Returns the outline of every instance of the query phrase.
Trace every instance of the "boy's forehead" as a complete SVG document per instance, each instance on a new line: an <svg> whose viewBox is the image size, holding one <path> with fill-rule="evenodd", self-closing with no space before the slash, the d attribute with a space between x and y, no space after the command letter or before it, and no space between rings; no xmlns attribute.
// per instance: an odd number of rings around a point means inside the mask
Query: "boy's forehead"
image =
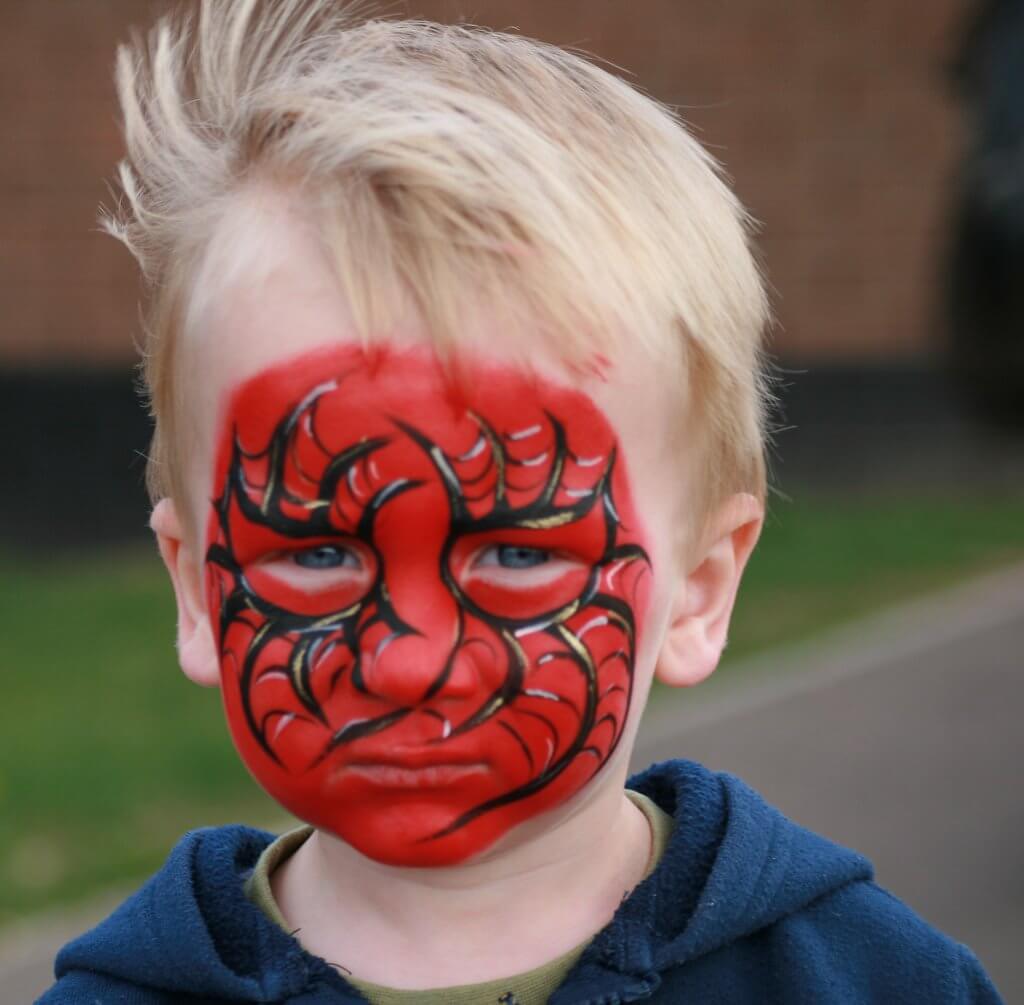
<svg viewBox="0 0 1024 1005"><path fill-rule="evenodd" d="M365 339L307 214L298 206L281 201L274 193L257 193L227 216L218 229L194 278L185 328L184 371L197 376L190 394L201 436L216 426L227 401L245 383L267 373L270 382L302 379L301 364L287 373L284 364L316 352L327 358L366 344L364 383L379 378L383 386L394 380L386 364L389 348L428 348L434 342L410 300L392 312L401 320ZM555 353L531 353L530 367L524 367L521 352L516 359L497 321L482 308L467 310L465 329L456 346L446 350L447 387L437 380L420 386L421 393L448 393L460 383L459 376L473 369L469 347L476 360L504 361L503 376L510 381L516 370L533 371L545 370L551 377L562 368ZM558 374L563 382L574 383L572 374ZM253 245L266 249L255 254Z"/></svg>
<svg viewBox="0 0 1024 1005"><path fill-rule="evenodd" d="M246 381L311 352L363 342L354 313L339 283L336 267L327 254L309 205L294 193L267 185L249 187L223 216L197 269L189 298L182 363L184 396L198 423L199 440L216 427L228 399ZM525 344L520 330L514 337L503 328L502 315L473 300L472 291L467 291L464 329L446 335L457 343L445 351L448 372L455 384L481 361L499 363L504 384L514 383L516 371L521 371L523 389L540 385L529 377L543 375L548 383L577 388L592 398L617 427L626 416L645 412L660 425L669 418L656 412L678 411L679 389L654 362L629 349L629 337L620 340L624 350L613 363L596 352L575 364L566 364L557 335L550 334ZM432 346L434 339L414 305L411 291L406 302L391 312L399 320L387 331L371 333L369 358L379 346Z"/></svg>
<svg viewBox="0 0 1024 1005"><path fill-rule="evenodd" d="M465 338L438 360L429 331L411 308L394 330L378 333L364 346L348 303L313 231L301 214L275 212L261 214L247 225L258 236L278 241L281 254L268 253L254 273L243 263L229 263L239 223L212 249L197 277L201 310L193 313L180 369L189 435L190 481L203 489L195 498L197 527L204 526L217 450L227 412L244 387L266 401L283 403L282 392L292 389L292 396L316 384L318 369L331 361L357 371L366 407L382 407L386 398L405 406L416 400L463 411L470 402L481 411L528 405L561 410L579 432L596 423L612 429L632 472L645 480L644 469L672 467L671 494L678 489L679 459L666 456L667 433L679 413L679 389L641 353L623 353L612 362L596 355L583 367L564 364L554 343L548 349L539 341L525 354L521 346L510 344L499 317L480 307L467 314Z"/></svg>
<svg viewBox="0 0 1024 1005"><path fill-rule="evenodd" d="M586 373L564 366L557 358L534 355L531 361L500 349L500 338L478 338L439 352L423 329L415 325L365 341L360 338L342 304L331 303L332 296L326 289L292 301L290 289L287 297L261 297L245 306L197 353L197 372L204 378L203 439L222 436L226 423L262 426L278 417L325 381L344 381L344 393L330 397L329 419L334 426L357 426L362 419L390 414L419 420L435 427L460 423L468 412L514 424L517 413L553 412L584 437L589 427L609 428L609 419L590 396L616 387L609 367L597 359ZM274 330L288 333L280 340L269 336Z"/></svg>
<svg viewBox="0 0 1024 1005"><path fill-rule="evenodd" d="M516 363L460 352L443 361L429 346L382 342L367 346L352 340L330 343L309 352L286 357L241 383L226 400L221 427L245 427L251 431L279 422L282 413L294 409L312 394L317 398L320 420L336 428L358 427L368 419L375 423L382 417L410 420L438 429L461 426L468 413L497 421L503 426L515 426L520 420L546 413L573 427L575 435L585 437L591 428L612 432L602 412L582 390Z"/></svg>
<svg viewBox="0 0 1024 1005"><path fill-rule="evenodd" d="M442 360L428 344L408 345L384 342L368 345L352 340L331 342L306 353L285 357L242 382L224 398L215 434L218 471L236 445L248 453L260 452L286 427L296 426L295 435L311 438L322 449L341 452L368 440L387 439L401 429L432 444L432 450L451 452L454 457L483 448L485 439L520 447L523 458L512 463L540 471L560 453L570 457L613 457L619 453L617 433L606 415L582 389L530 367L477 353L458 352ZM556 428L556 443L544 443Z"/></svg>

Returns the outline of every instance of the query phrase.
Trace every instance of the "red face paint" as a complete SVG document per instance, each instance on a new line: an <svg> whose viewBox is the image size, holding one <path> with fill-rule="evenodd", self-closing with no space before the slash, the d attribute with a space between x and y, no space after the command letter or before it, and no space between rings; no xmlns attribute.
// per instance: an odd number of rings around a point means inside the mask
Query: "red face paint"
<svg viewBox="0 0 1024 1005"><path fill-rule="evenodd" d="M630 704L637 630L646 609L650 565L614 432L587 396L505 366L463 365L458 386L452 385L427 349L375 352L372 359L355 347L334 347L267 370L238 389L228 405L215 473L216 499L209 527L208 600L218 635L225 707L235 743L254 777L286 808L380 862L412 866L455 864L483 850L513 826L571 798L601 769L619 742Z"/></svg>

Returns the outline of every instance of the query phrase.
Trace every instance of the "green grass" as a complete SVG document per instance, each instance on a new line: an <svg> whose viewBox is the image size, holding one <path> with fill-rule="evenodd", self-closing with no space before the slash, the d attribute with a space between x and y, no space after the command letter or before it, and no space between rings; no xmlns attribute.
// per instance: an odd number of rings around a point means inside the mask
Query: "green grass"
<svg viewBox="0 0 1024 1005"><path fill-rule="evenodd" d="M902 599L936 590L965 577L1024 557L1024 494L1013 497L946 499L885 498L873 499L799 498L791 502L773 501L759 545L750 560L736 606L729 637L729 662L776 645L799 641Z"/></svg>
<svg viewBox="0 0 1024 1005"><path fill-rule="evenodd" d="M173 841L187 828L231 820L266 821L281 815L249 778L233 752L224 727L217 694L189 684L177 669L172 646L174 617L171 594L154 555L131 552L30 567L23 559L0 563L0 636L3 640L5 685L0 712L0 924L56 903L74 901L112 884L131 884L159 865ZM1008 561L1024 558L1024 498L947 501L928 499L853 500L811 499L776 503L739 595L724 673L741 657L777 644L803 639L858 615Z"/></svg>
<svg viewBox="0 0 1024 1005"><path fill-rule="evenodd" d="M26 911L64 899L70 900L154 868L175 834L190 827L242 817L268 819L276 812L235 758L222 722L218 694L191 685L177 669L172 645L174 618L172 598L158 562L147 552L28 569L23 560L0 575L0 635L4 640L6 685L0 723L0 923Z"/></svg>

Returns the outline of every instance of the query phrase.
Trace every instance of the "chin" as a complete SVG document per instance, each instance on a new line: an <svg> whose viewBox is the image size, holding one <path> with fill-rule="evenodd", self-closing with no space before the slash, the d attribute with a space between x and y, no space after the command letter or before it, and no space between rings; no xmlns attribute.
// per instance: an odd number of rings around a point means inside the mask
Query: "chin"
<svg viewBox="0 0 1024 1005"><path fill-rule="evenodd" d="M551 798L515 801L473 817L471 810L480 803L475 799L468 801L457 793L438 791L428 792L362 791L359 798L339 798L336 791L332 797L267 788L273 798L296 817L337 838L365 857L384 865L408 868L440 868L465 864L487 851L519 826L549 810Z"/></svg>
<svg viewBox="0 0 1024 1005"><path fill-rule="evenodd" d="M486 850L517 822L507 808L496 810L465 823L458 823L469 807L440 793L423 794L386 792L380 795L352 803L336 804L325 812L303 815L313 824L330 832L364 856L385 865L410 868L435 868L464 864Z"/></svg>
<svg viewBox="0 0 1024 1005"><path fill-rule="evenodd" d="M495 847L506 847L515 833L521 836L536 835L539 818L574 801L589 779L582 773L568 772L562 783L527 798L518 798L474 816L473 811L483 800L465 798L465 793L436 791L421 793L385 791L378 793L363 792L360 799L333 802L329 810L298 815L333 834L364 856L385 865L410 868L439 868L466 864Z"/></svg>
<svg viewBox="0 0 1024 1005"><path fill-rule="evenodd" d="M500 830L486 838L477 833L470 833L468 828L446 837L424 840L404 840L387 831L380 831L373 827L353 828L351 834L344 831L337 832L339 837L364 856L384 865L406 868L438 868L453 867L466 864L487 849L501 834Z"/></svg>

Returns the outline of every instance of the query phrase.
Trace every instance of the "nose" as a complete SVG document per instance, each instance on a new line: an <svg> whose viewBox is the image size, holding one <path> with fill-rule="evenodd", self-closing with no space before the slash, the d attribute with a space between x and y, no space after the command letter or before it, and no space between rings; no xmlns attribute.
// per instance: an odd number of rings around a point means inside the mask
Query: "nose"
<svg viewBox="0 0 1024 1005"><path fill-rule="evenodd" d="M391 703L409 707L437 697L467 697L474 689L472 669L459 657L460 627L460 611L455 599L442 583L437 564L416 569L406 566L386 578L388 601L394 612L408 628L366 640L373 647L363 653L363 681L369 692Z"/></svg>

